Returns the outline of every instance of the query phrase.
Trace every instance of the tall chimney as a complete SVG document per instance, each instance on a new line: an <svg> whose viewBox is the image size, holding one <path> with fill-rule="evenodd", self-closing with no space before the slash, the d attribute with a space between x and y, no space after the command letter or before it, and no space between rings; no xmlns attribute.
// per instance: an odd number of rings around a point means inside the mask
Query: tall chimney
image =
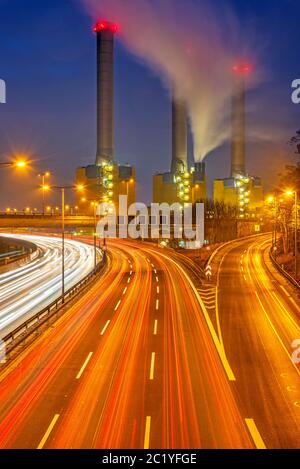
<svg viewBox="0 0 300 469"><path fill-rule="evenodd" d="M118 30L118 25L103 20L96 23L94 31L97 35L97 145L96 164L99 165L103 162L114 161L114 36Z"/></svg>
<svg viewBox="0 0 300 469"><path fill-rule="evenodd" d="M250 66L246 64L238 64L233 67L233 72L235 73L234 82L234 86L232 102L232 144L231 167L231 177L237 178L236 177L245 175L246 170L245 165L245 118L245 77L250 71Z"/></svg>
<svg viewBox="0 0 300 469"><path fill-rule="evenodd" d="M172 108L172 159L171 172L174 174L180 172L184 172L188 170L188 160L187 137L187 110L185 102L175 97L175 93L173 93Z"/></svg>

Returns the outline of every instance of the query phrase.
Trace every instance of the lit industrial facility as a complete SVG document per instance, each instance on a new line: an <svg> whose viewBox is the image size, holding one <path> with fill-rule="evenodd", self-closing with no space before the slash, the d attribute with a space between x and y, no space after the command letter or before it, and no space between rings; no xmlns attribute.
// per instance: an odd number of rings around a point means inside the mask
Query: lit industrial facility
<svg viewBox="0 0 300 469"><path fill-rule="evenodd" d="M234 77L234 88L232 100L232 137L231 160L231 177L223 179L218 179L214 181L214 198L215 202L224 202L225 204L238 207L240 218L246 218L251 214L262 208L264 199L263 194L263 188L261 178L247 174L245 162L246 145L245 142L245 124L246 116L245 112L246 102L245 80L250 70L249 64L238 64L233 67Z"/></svg>
<svg viewBox="0 0 300 469"><path fill-rule="evenodd" d="M153 203L169 203L167 204L179 203L183 204L188 203L193 203L206 199L206 188L205 163L196 163L193 167L189 168L188 161L188 146L187 113L186 104L181 100L174 96L172 104L172 160L170 172L156 174L153 178Z"/></svg>
<svg viewBox="0 0 300 469"><path fill-rule="evenodd" d="M78 198L78 204L83 212L89 200L93 200L98 203L105 202L115 207L118 212L119 198L120 195L127 195L129 205L135 202L136 177L135 168L128 164L119 164L115 158L114 137L114 37L118 30L118 25L105 21L98 21L94 28L97 38L97 144L96 163L85 167L77 168L76 175L77 184L83 185L86 189L86 194Z"/></svg>

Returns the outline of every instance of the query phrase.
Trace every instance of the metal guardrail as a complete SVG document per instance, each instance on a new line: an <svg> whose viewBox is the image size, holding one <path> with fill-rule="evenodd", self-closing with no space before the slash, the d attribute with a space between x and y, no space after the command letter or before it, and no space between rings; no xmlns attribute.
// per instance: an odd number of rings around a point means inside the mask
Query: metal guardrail
<svg viewBox="0 0 300 469"><path fill-rule="evenodd" d="M8 362L10 358L10 353L17 347L23 343L25 344L26 338L36 331L50 319L55 315L75 297L86 288L86 286L94 280L96 276L103 271L107 263L107 254L104 250L102 259L94 270L75 285L65 292L64 299L64 303L62 296L61 296L40 311L1 339L5 346L6 358L6 362Z"/></svg>
<svg viewBox="0 0 300 469"><path fill-rule="evenodd" d="M269 251L269 255L272 262L275 267L276 268L295 286L299 289L300 289L300 286L298 282L287 272L285 270L276 260L273 255L272 251L272 247Z"/></svg>

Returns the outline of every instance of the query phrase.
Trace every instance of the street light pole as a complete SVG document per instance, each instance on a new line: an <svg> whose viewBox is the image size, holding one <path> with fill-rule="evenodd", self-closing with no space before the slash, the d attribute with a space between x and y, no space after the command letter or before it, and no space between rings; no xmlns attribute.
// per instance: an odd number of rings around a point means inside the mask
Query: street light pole
<svg viewBox="0 0 300 469"><path fill-rule="evenodd" d="M46 185L46 177L49 177L50 175L51 174L47 171L48 172L43 172L38 175L38 176L42 178L42 187L41 185L42 191L42 215L45 216L45 191L48 190L49 190L49 186Z"/></svg>
<svg viewBox="0 0 300 469"><path fill-rule="evenodd" d="M42 213L44 217L45 215L45 173L43 173L42 176L42 198L43 196L42 201Z"/></svg>
<svg viewBox="0 0 300 469"><path fill-rule="evenodd" d="M76 186L52 186L53 189L56 189L61 191L61 226L62 248L62 299L62 303L66 302L65 301L65 190L68 189L72 189ZM77 188L77 190L82 190L81 186L77 186Z"/></svg>
<svg viewBox="0 0 300 469"><path fill-rule="evenodd" d="M65 188L63 187L61 188L62 204L62 303L66 302L65 301Z"/></svg>

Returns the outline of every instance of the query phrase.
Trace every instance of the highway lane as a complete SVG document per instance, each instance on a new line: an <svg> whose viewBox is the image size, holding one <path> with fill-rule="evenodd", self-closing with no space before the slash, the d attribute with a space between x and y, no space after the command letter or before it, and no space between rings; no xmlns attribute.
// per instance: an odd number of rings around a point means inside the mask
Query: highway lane
<svg viewBox="0 0 300 469"><path fill-rule="evenodd" d="M293 351L291 344L294 339L300 338L300 318L299 295L277 271L272 265L268 256L268 250L270 246L270 236L236 242L222 249L218 255L221 264L218 274L218 311L222 340L230 363L236 377L235 387L238 399L241 403L244 415L253 417L267 446L271 448L298 448L300 443L300 368L292 362L291 356Z"/></svg>
<svg viewBox="0 0 300 469"><path fill-rule="evenodd" d="M23 266L0 275L0 338L5 336L8 332L49 304L61 295L62 282L61 281L61 258L62 254L61 243L61 239L39 236L15 235L6 235L8 236L30 241L37 245L39 252L39 256ZM93 270L94 266L94 255L93 248L89 245L69 240L65 240L65 289L66 291Z"/></svg>
<svg viewBox="0 0 300 469"><path fill-rule="evenodd" d="M150 246L131 242L110 242L111 263L108 271L53 328L40 338L9 368L1 375L0 398L0 448L188 448L250 448L255 446L246 424L245 417L237 405L229 378L196 295L184 270L171 254Z"/></svg>

